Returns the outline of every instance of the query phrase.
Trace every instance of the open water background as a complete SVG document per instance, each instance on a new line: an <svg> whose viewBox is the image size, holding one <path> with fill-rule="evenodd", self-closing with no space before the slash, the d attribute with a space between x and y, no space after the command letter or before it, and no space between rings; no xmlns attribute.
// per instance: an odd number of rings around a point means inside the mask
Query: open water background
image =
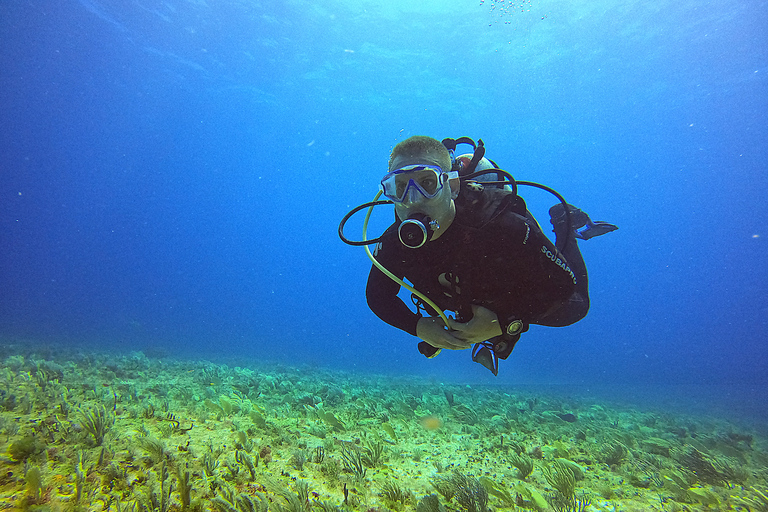
<svg viewBox="0 0 768 512"><path fill-rule="evenodd" d="M361 372L423 375L440 380L558 389L687 410L704 410L765 421L768 384L768 164L768 11L766 2L532 0L523 4L469 1L379 2L332 0L324 2L13 0L0 3L0 333L4 344L47 344L65 349L142 350L182 357L307 363ZM365 306L364 289L369 263L361 249L343 245L336 236L337 223L350 208L372 199L394 143L414 134L484 139L490 157L522 180L545 182L596 219L618 223L620 231L581 244L590 270L592 309L586 320L565 329L532 327L495 379L461 351L427 361L415 349L415 339L379 321ZM543 226L553 199L538 190L522 191ZM392 214L385 208L375 213L371 233L383 231ZM357 238L362 219L354 218L346 233Z"/></svg>

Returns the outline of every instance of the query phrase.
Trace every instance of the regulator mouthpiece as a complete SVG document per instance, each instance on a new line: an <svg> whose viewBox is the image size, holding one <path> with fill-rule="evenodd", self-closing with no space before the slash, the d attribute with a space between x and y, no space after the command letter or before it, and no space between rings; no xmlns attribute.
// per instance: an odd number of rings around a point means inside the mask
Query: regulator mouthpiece
<svg viewBox="0 0 768 512"><path fill-rule="evenodd" d="M421 247L430 239L432 230L438 228L437 223L424 214L417 213L412 215L406 220L401 223L398 229L399 239L404 246L414 249Z"/></svg>

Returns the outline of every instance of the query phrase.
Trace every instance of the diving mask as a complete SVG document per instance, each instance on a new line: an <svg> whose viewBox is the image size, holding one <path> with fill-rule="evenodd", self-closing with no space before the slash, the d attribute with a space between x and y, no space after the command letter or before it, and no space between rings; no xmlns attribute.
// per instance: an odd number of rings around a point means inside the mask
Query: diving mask
<svg viewBox="0 0 768 512"><path fill-rule="evenodd" d="M434 198L440 193L445 183L450 177L450 173L445 173L439 166L425 165L409 165L387 173L381 181L381 188L386 197L396 203L408 202L413 203L426 199Z"/></svg>

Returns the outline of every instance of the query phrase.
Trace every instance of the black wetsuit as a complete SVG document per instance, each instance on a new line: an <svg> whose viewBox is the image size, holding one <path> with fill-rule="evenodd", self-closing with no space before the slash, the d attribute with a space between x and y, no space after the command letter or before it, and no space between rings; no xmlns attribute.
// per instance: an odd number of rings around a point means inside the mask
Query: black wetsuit
<svg viewBox="0 0 768 512"><path fill-rule="evenodd" d="M442 309L456 312L466 321L471 314L471 304L481 305L496 313L502 328L513 320L521 320L526 324L557 326L569 325L584 317L589 307L586 269L573 236L561 254L544 234L519 197L495 188L476 190L463 184L456 206L456 215L451 225L439 238L417 249L406 248L399 240L397 233L398 221L387 229L376 249L376 259L392 273L411 282L415 289L426 295ZM369 307L382 320L413 335L421 315L413 312L397 295L401 286L373 266L369 275L366 292Z"/></svg>

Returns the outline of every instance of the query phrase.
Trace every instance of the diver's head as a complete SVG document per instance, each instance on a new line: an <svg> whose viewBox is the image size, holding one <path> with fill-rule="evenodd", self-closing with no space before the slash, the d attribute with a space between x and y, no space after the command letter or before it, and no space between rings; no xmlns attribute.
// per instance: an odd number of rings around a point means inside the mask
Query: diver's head
<svg viewBox="0 0 768 512"><path fill-rule="evenodd" d="M429 137L416 136L405 140L394 147L389 162L389 171L381 181L381 186L385 195L395 203L395 211L401 222L410 219L428 217L432 222L430 239L435 240L449 227L455 215L455 206L452 199L451 188L448 183L451 170L451 156L441 142Z"/></svg>
<svg viewBox="0 0 768 512"><path fill-rule="evenodd" d="M441 168L446 172L450 171L452 166L451 157L449 152L445 146L439 141L433 138L425 136L413 136L397 144L392 150L389 161L389 170L390 172L404 165L419 163L429 165L435 165Z"/></svg>

